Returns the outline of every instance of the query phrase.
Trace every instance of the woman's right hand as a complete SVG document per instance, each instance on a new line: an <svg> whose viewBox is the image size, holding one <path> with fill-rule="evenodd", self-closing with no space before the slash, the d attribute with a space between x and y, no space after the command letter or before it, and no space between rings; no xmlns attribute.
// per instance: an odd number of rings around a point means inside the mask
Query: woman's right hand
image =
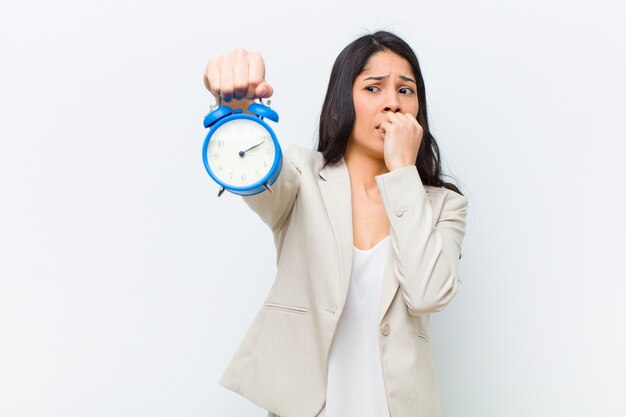
<svg viewBox="0 0 626 417"><path fill-rule="evenodd" d="M265 79L265 68L263 59L260 53L246 50L242 48L237 48L230 52L209 60L204 70L204 84L215 98L217 103L218 98L227 103L234 99L240 101L240 103L233 102L232 104L239 104L245 108L251 102L257 98L267 98L273 95L273 89Z"/></svg>

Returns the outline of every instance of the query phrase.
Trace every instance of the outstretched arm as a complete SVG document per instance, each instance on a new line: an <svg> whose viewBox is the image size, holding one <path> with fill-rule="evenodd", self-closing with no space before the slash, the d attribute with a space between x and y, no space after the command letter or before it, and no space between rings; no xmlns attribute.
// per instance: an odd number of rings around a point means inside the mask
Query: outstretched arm
<svg viewBox="0 0 626 417"><path fill-rule="evenodd" d="M232 109L242 109L248 114L247 107L257 98L267 98L273 95L273 88L265 79L265 64L262 56L259 52L249 51L243 48L235 48L234 50L215 58L210 59L206 65L203 78L205 86L217 100L223 99ZM243 196L243 200L252 208L273 231L280 229L288 216L294 204L298 189L301 161L300 153L295 145L291 145L283 152L283 163L278 178L270 187L272 192L266 190L258 194L250 196Z"/></svg>
<svg viewBox="0 0 626 417"><path fill-rule="evenodd" d="M283 161L281 171L273 185L269 185L272 192L266 190L258 194L249 196L241 196L247 205L258 214L265 223L269 226L272 231L276 231L280 229L289 215L294 204L297 194L300 182L301 164L301 159L300 152L296 144L291 144L283 152Z"/></svg>

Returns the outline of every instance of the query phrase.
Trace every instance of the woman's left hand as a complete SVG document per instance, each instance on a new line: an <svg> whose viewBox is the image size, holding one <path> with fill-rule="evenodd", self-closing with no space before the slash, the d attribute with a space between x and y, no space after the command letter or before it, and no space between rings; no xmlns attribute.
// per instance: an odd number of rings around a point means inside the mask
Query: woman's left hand
<svg viewBox="0 0 626 417"><path fill-rule="evenodd" d="M390 171L411 165L415 165L423 134L423 129L414 116L408 113L395 113L387 110L386 114L387 120L381 123L380 128L385 133L384 140L384 158L386 166Z"/></svg>

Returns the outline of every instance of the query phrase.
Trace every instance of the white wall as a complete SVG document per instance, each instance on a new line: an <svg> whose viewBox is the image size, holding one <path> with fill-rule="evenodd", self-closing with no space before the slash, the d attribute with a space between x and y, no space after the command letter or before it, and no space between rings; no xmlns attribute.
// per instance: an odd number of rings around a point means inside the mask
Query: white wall
<svg viewBox="0 0 626 417"><path fill-rule="evenodd" d="M388 28L407 40L418 54L425 78L433 130L442 150L446 172L458 178L471 203L461 265L462 289L449 307L431 318L432 340L446 417L626 416L624 395L626 292L625 156L625 5L617 1L584 2L556 1L325 2L291 5L250 1L231 2L67 1L3 5L0 14L1 71L0 88L0 415L13 417L206 416L266 416L264 410L216 384L271 286L276 264L271 233L237 196L226 193L220 199L201 162L202 120L213 101L201 83L205 61L239 46L262 52L275 94L271 103L282 118L275 128L283 145L314 146L319 114L332 63L343 47L365 32Z"/></svg>

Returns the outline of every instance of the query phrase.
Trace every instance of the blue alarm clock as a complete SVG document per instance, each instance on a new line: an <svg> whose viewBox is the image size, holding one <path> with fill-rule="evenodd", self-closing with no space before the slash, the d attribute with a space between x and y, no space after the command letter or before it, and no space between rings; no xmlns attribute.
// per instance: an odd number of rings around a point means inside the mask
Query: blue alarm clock
<svg viewBox="0 0 626 417"><path fill-rule="evenodd" d="M270 101L265 106L262 102L250 104L247 109L251 114L246 114L240 109L233 109L221 103L221 98L219 104L204 119L204 128L210 128L203 145L203 157L204 165L210 177L220 185L219 196L226 190L238 195L255 195L267 190L271 192L269 186L275 182L282 168L282 151L275 134L264 118L277 122L279 118L277 113L269 107Z"/></svg>

